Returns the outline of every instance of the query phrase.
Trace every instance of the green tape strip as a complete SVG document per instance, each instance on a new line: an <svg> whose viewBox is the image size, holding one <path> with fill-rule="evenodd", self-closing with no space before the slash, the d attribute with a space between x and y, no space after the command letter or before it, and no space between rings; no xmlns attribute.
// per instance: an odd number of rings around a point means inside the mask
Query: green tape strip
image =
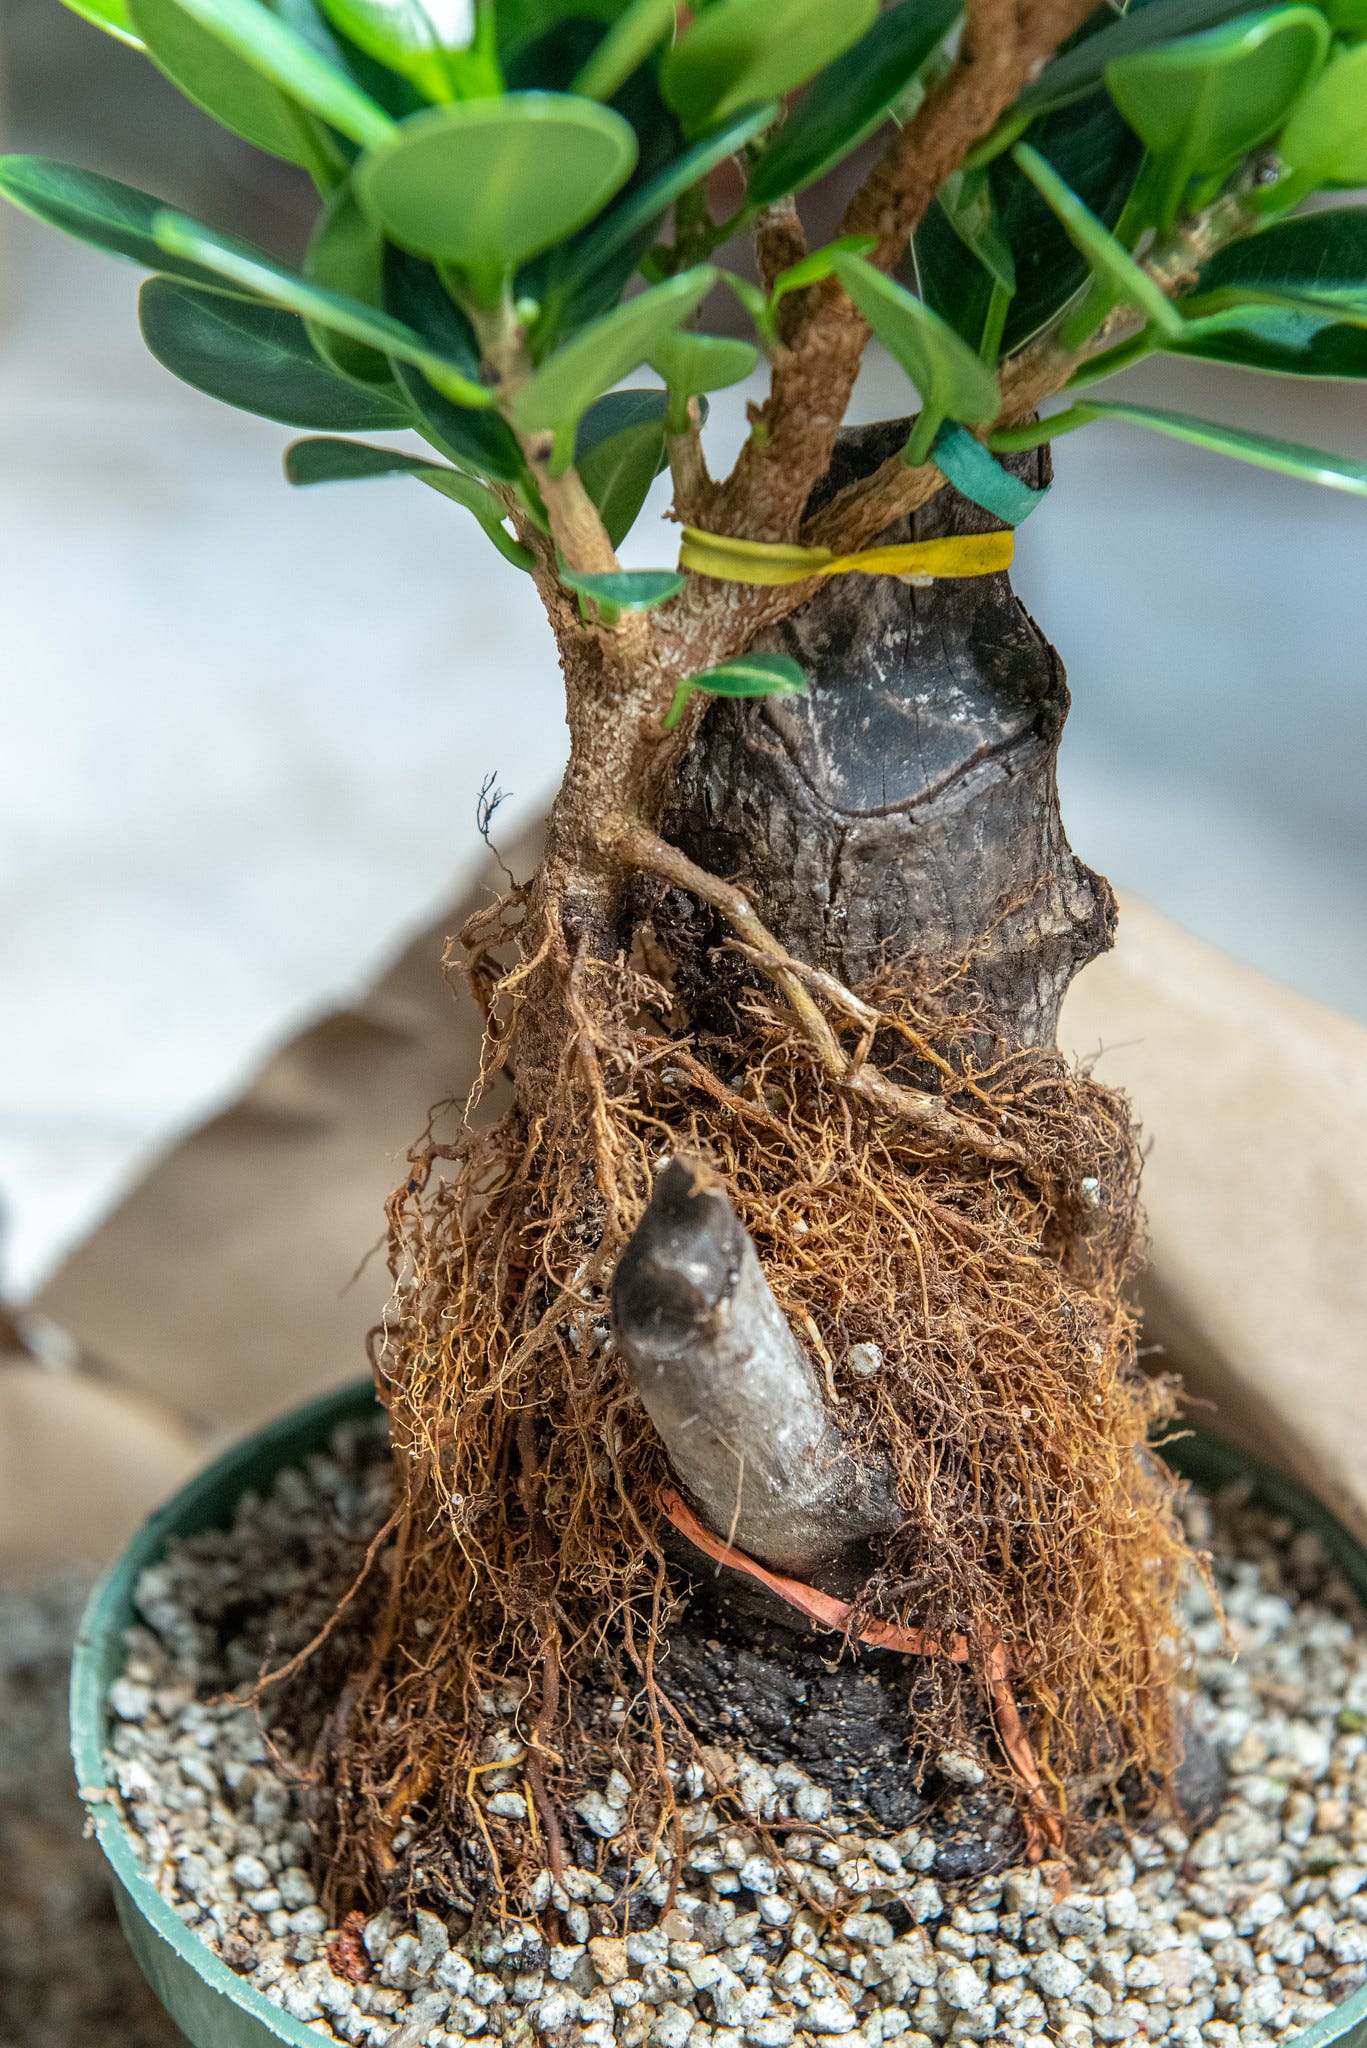
<svg viewBox="0 0 1367 2048"><path fill-rule="evenodd" d="M1049 489L1035 490L1008 471L982 443L959 424L946 422L933 444L932 457L937 467L958 492L1013 528L1023 522L1042 500Z"/></svg>

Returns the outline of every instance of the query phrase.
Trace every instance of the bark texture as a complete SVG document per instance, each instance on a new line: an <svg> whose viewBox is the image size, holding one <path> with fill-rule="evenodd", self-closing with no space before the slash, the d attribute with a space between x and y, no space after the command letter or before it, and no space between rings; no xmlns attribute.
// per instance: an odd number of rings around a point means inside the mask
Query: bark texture
<svg viewBox="0 0 1367 2048"><path fill-rule="evenodd" d="M789 951L853 984L894 962L935 967L966 959L969 984L1006 1032L1026 1044L1053 1044L1061 1000L1075 971L1111 944L1115 907L1109 886L1071 854L1059 815L1054 762L1069 701L1062 664L1002 575L910 587L893 577L835 577L765 643L798 658L810 680L808 695L714 704L683 770L664 831L700 865L739 884ZM882 463L905 440L906 422L848 431L809 512ZM948 488L882 537L889 541L992 531L1001 524ZM693 995L706 1007L716 972L714 923L694 913L680 934ZM1034 485L1048 481L1047 449L1012 459L1012 467Z"/></svg>

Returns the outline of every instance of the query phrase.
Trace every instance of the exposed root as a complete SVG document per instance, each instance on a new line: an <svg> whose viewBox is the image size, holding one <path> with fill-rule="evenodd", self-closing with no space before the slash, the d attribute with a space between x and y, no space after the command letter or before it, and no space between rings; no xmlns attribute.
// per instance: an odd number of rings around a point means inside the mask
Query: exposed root
<svg viewBox="0 0 1367 2048"><path fill-rule="evenodd" d="M866 1062L878 1030L889 1025L911 1040L915 1050L945 1078L961 1083L950 1067L921 1034L909 1031L904 1021L891 1019L847 990L830 975L797 960L768 931L738 887L708 873L666 841L640 827L630 827L620 833L620 847L636 864L697 895L726 918L738 935L740 952L762 970L785 997L829 1075L846 1091L892 1117L903 1119L945 1140L952 1147L1026 1168L1031 1162L1028 1149L957 1113L941 1094L900 1085ZM863 1029L855 1050L845 1051L816 999L819 994ZM990 1099L969 1085L984 1107L991 1108Z"/></svg>
<svg viewBox="0 0 1367 2048"><path fill-rule="evenodd" d="M966 1660L909 1673L908 1769L989 1712L1001 1645L1011 1646L1013 1688L1055 1806L1089 1772L1153 1787L1172 1764L1173 1594L1188 1560L1173 1514L1173 1485L1144 1449L1147 1430L1171 1413L1171 1388L1138 1376L1126 1288L1136 1265L1138 1154L1126 1106L1056 1053L993 1044L984 1018L952 1014L953 983L929 999L891 982L850 994L773 955L769 934L739 924L783 1001L751 993L744 1047L689 1038L667 983L632 966L571 956L552 915L540 932L518 931L525 960L495 984L492 919L475 936L491 1014L488 1061L502 1062L519 1006L556 999L566 1020L556 1086L534 1118L517 1109L447 1148L426 1146L390 1207L395 1295L377 1361L390 1412L408 1535L385 1668L351 1708L329 1764L336 1821L334 1897L374 1894L374 1872L391 1869L399 1889L485 1910L528 1910L533 1874L560 1861L585 1777L616 1764L634 1786L628 1822L639 1852L668 1839L673 1817L669 1764L682 1740L656 1662L672 1618L656 1495L668 1477L661 1449L611 1349L607 1308L610 1277L662 1161L681 1148L709 1160L724 1178L781 1306L821 1361L846 1440L892 1460L907 1515L853 1608L852 1635L878 1621L964 1645ZM512 1690L520 1703L516 1757L491 1752L481 1698ZM501 1769L526 1793L491 1813L484 1783ZM877 1345L882 1369L861 1377L846 1359L852 1344ZM904 1113L907 1095L939 1105L954 1122ZM965 1137L1004 1133L1006 1159ZM612 1714L582 1712L587 1695L617 1699ZM874 1039L896 1078L865 1064Z"/></svg>

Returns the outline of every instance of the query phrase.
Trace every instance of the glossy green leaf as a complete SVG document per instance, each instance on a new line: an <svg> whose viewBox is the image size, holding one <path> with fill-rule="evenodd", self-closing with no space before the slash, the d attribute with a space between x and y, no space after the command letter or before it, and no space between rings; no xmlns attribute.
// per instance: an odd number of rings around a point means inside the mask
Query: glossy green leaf
<svg viewBox="0 0 1367 2048"><path fill-rule="evenodd" d="M1188 321L1180 340L1169 345L1174 353L1263 373L1312 378L1355 380L1367 379L1367 324L1338 321L1331 316L1274 305L1250 305L1225 314Z"/></svg>
<svg viewBox="0 0 1367 2048"><path fill-rule="evenodd" d="M312 156L301 112L276 87L204 29L174 0L128 0L130 17L151 59L182 93L224 127L269 154L290 162L307 164Z"/></svg>
<svg viewBox="0 0 1367 2048"><path fill-rule="evenodd" d="M974 351L990 361L992 333L997 327L996 304L1002 289L958 233L938 200L931 203L914 236L916 278L925 301ZM1070 259L1077 253L1065 242ZM1000 349L1001 333L995 332L995 342ZM1052 227L1057 225L1044 209Z"/></svg>
<svg viewBox="0 0 1367 2048"><path fill-rule="evenodd" d="M594 574L575 572L562 567L559 571L559 579L567 588L614 612L625 610L647 610L669 600L685 587L686 577L678 571L658 570L641 570Z"/></svg>
<svg viewBox="0 0 1367 2048"><path fill-rule="evenodd" d="M493 392L472 380L462 366L439 354L420 334L385 313L299 276L248 244L168 212L158 216L154 225L155 240L166 252L196 261L224 278L336 332L412 364L454 402L474 409L493 406Z"/></svg>
<svg viewBox="0 0 1367 2048"><path fill-rule="evenodd" d="M1192 415L1127 403L1087 400L1026 428L993 436L989 445L996 451L1032 445L1031 435L1036 442L1055 438L1098 419L1109 418L1129 423L1281 474L1367 497L1367 461L1213 422Z"/></svg>
<svg viewBox="0 0 1367 2048"><path fill-rule="evenodd" d="M754 346L742 340L697 334L690 331L671 334L650 352L649 363L664 380L671 392L686 398L726 388L744 380L758 365L760 355Z"/></svg>
<svg viewBox="0 0 1367 2048"><path fill-rule="evenodd" d="M696 15L661 65L661 86L666 102L678 113L687 131L694 132L747 106L781 96L833 62L862 37L878 16L878 0L789 0L777 11L773 0L715 0Z"/></svg>
<svg viewBox="0 0 1367 2048"><path fill-rule="evenodd" d="M556 29L570 18L611 25L623 11L625 0L495 0L499 48L506 64L515 58L529 46Z"/></svg>
<svg viewBox="0 0 1367 2048"><path fill-rule="evenodd" d="M951 318L949 323L985 362L994 363L1001 352L1001 339L1017 285L1015 257L998 218L990 170L961 168L942 182L934 210L974 260L961 311L967 310L967 319ZM934 280L922 280L923 294L936 312ZM924 259L927 242L932 242L937 221L933 221L917 252ZM961 255L957 267L964 269Z"/></svg>
<svg viewBox="0 0 1367 2048"><path fill-rule="evenodd" d="M164 201L111 178L48 158L16 155L0 158L0 193L26 212L106 252L132 260L148 268L207 286L218 283L211 272L196 264L169 256L156 245L151 223L165 208Z"/></svg>
<svg viewBox="0 0 1367 2048"><path fill-rule="evenodd" d="M200 289L179 281L155 277L143 287L138 304L142 333L152 355L182 381L223 402L291 426L339 432L404 429L414 423L402 401L337 376L313 348L301 319L279 308Z"/></svg>
<svg viewBox="0 0 1367 2048"><path fill-rule="evenodd" d="M576 470L601 519L613 548L617 547L635 523L654 479L667 464L665 424L667 394L659 389L611 392L591 407L578 424L574 458Z"/></svg>
<svg viewBox="0 0 1367 2048"><path fill-rule="evenodd" d="M1070 48L1051 59L1034 82L1019 95L1004 126L1010 129L1000 147L1005 148L1018 137L1025 123L1102 88L1108 64L1215 27L1249 11L1248 0L1151 0L1151 4L1131 7L1096 32L1076 40Z"/></svg>
<svg viewBox="0 0 1367 2048"><path fill-rule="evenodd" d="M836 258L836 275L870 327L915 384L921 400L921 414L908 447L908 461L923 460L936 431L946 418L975 423L994 417L1002 404L995 376L958 334L923 302L860 257L844 254Z"/></svg>
<svg viewBox="0 0 1367 2048"><path fill-rule="evenodd" d="M367 211L401 247L497 277L570 235L602 208L632 172L638 147L631 125L615 110L558 93L516 93L432 109L403 123L391 144L368 155L357 171L358 193Z"/></svg>
<svg viewBox="0 0 1367 2048"><path fill-rule="evenodd" d="M579 284L598 274L644 237L649 238L671 204L722 162L739 152L776 117L777 105L770 104L751 108L702 137L668 166L624 197L569 247L554 289L565 299Z"/></svg>
<svg viewBox="0 0 1367 2048"><path fill-rule="evenodd" d="M518 568L530 571L535 559L505 528L506 510L497 497L480 482L455 470L394 450L351 441L326 438L296 442L286 451L284 463L287 480L300 486L339 481L363 480L403 475L412 476L471 512L501 554Z"/></svg>
<svg viewBox="0 0 1367 2048"><path fill-rule="evenodd" d="M1322 14L1309 6L1283 6L1240 18L1196 36L1112 60L1104 72L1110 96L1154 157L1156 224L1164 231L1173 224L1193 180L1223 177L1255 146L1275 132L1297 99L1321 69L1329 48L1329 30Z"/></svg>
<svg viewBox="0 0 1367 2048"><path fill-rule="evenodd" d="M325 14L351 43L381 64L407 78L431 99L450 100L457 88L458 67L450 60L468 49L476 32L473 0L319 0Z"/></svg>
<svg viewBox="0 0 1367 2048"><path fill-rule="evenodd" d="M1281 134L1277 149L1289 175L1285 182L1269 189L1265 196L1273 204L1288 205L1322 184L1349 186L1367 183L1367 43L1338 53L1297 104Z"/></svg>
<svg viewBox="0 0 1367 2048"><path fill-rule="evenodd" d="M1351 41L1357 41L1367 37L1367 0L1326 0L1323 9L1334 33Z"/></svg>
<svg viewBox="0 0 1367 2048"><path fill-rule="evenodd" d="M699 265L644 292L579 331L574 338L550 356L515 396L509 409L515 424L525 433L552 431L560 438L595 399L648 358L672 331L691 315L716 280L713 266Z"/></svg>
<svg viewBox="0 0 1367 2048"><path fill-rule="evenodd" d="M818 76L772 141L759 152L751 168L747 193L752 207L767 206L780 197L801 192L870 136L938 47L961 12L961 0L902 0L882 14L852 48Z"/></svg>
<svg viewBox="0 0 1367 2048"><path fill-rule="evenodd" d="M1044 198L1097 278L1104 281L1111 304L1117 299L1124 301L1167 336L1181 332L1182 316L1157 285L1037 152L1024 143L1013 151L1013 160Z"/></svg>
<svg viewBox="0 0 1367 2048"><path fill-rule="evenodd" d="M1067 304L1088 279L1088 265L1044 200L1007 154L987 167L994 219L1011 253L1017 286L1007 308L1000 343L1002 354L1018 349ZM1112 229L1122 215L1143 156L1142 146L1105 94L1096 94L1042 118L1031 128L1031 144L1105 227ZM938 201L917 231L915 250L919 283L925 300L976 350L984 340L992 308L995 281L951 225Z"/></svg>
<svg viewBox="0 0 1367 2048"><path fill-rule="evenodd" d="M497 481L522 484L527 470L516 440L507 423L493 410L469 410L450 401L412 365L396 360L393 366L397 382L418 414L424 436L453 460ZM383 310L418 332L448 360L458 364L467 377L479 375L479 349L467 316L452 302L433 266L390 245L385 252Z"/></svg>
<svg viewBox="0 0 1367 2048"><path fill-rule="evenodd" d="M64 0L69 9L89 23L132 47L140 49L144 47L132 24L125 0Z"/></svg>
<svg viewBox="0 0 1367 2048"><path fill-rule="evenodd" d="M631 0L572 81L572 92L599 101L609 100L646 58L674 33L678 0Z"/></svg>
<svg viewBox="0 0 1367 2048"><path fill-rule="evenodd" d="M156 61L191 98L236 132L246 133L240 117L280 125L282 139L287 139L289 103L305 108L364 148L376 146L392 133L394 125L376 102L318 50L258 0L128 0L133 23ZM271 89L284 96L285 115L269 113ZM296 134L293 150L261 144L307 162ZM266 89L254 101L246 81Z"/></svg>
<svg viewBox="0 0 1367 2048"><path fill-rule="evenodd" d="M937 196L940 207L961 242L970 250L997 285L1012 295L1016 288L1016 268L1013 254L997 217L990 176L986 169L957 171L944 181Z"/></svg>
<svg viewBox="0 0 1367 2048"><path fill-rule="evenodd" d="M1192 291L1183 300L1183 309L1192 319L1241 305L1279 306L1304 311L1321 320L1367 320L1367 207L1326 209L1280 222L1220 249L1203 267Z"/></svg>
<svg viewBox="0 0 1367 2048"><path fill-rule="evenodd" d="M834 273L838 257L842 255L866 255L876 246L876 237L872 235L848 235L818 248L779 273L775 279L769 295L770 305L775 306L790 293L808 288Z"/></svg>
<svg viewBox="0 0 1367 2048"><path fill-rule="evenodd" d="M349 180L333 194L310 238L303 271L309 281L373 307L383 305L384 237L361 211ZM309 322L309 335L321 355L343 374L376 385L392 384L393 374L387 355L322 323Z"/></svg>
<svg viewBox="0 0 1367 2048"><path fill-rule="evenodd" d="M669 710L662 722L664 730L671 730L679 723L692 693L700 691L713 696L736 699L803 693L807 688L806 676L797 661L784 655L752 652L708 671L691 676L680 682Z"/></svg>

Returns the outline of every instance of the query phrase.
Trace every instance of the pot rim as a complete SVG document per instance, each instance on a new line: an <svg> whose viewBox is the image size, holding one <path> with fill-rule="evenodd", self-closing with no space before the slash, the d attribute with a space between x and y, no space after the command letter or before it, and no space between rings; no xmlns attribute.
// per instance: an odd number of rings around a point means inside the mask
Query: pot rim
<svg viewBox="0 0 1367 2048"><path fill-rule="evenodd" d="M114 1876L117 1904L137 1960L179 2024L183 2016L166 1996L168 1973L153 1967L145 1945L133 1939L128 1914L143 1922L207 1993L235 2007L271 2040L296 2048L316 2048L328 2037L312 2024L291 2017L240 1976L181 1921L144 1871L105 1770L109 1686L122 1664L123 1634L132 1613L134 1588L142 1571L160 1558L170 1537L224 1524L243 1493L268 1483L346 1421L362 1421L380 1411L372 1381L362 1380L316 1398L229 1447L149 1518L90 1592L73 1650L70 1692L71 1751L81 1798ZM1247 1478L1262 1503L1317 1532L1356 1591L1367 1601L1367 1554L1320 1501L1284 1474L1203 1429L1188 1425L1159 1447L1165 1461L1183 1476L1212 1487ZM1366 1984L1332 2012L1283 2044L1283 2048L1357 2048L1367 2043ZM198 2048L231 2048L232 2035L225 2033Z"/></svg>

